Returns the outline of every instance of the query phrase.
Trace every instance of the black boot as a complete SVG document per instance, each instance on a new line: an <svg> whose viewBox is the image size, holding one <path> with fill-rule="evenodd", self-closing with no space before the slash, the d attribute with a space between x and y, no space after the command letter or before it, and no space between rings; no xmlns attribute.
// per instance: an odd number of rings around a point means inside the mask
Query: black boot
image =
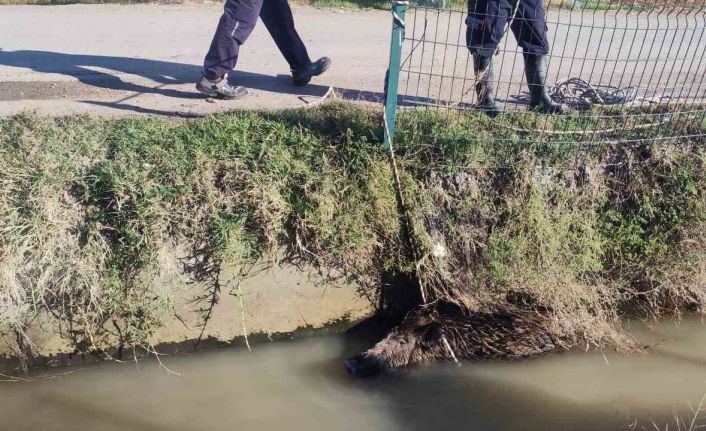
<svg viewBox="0 0 706 431"><path fill-rule="evenodd" d="M549 114L561 114L566 112L566 107L553 101L549 95L546 86L548 66L547 56L543 55L524 54L525 70L527 80L530 93L530 109Z"/></svg>
<svg viewBox="0 0 706 431"><path fill-rule="evenodd" d="M483 57L474 55L474 69L476 80L475 88L478 99L476 109L482 111L492 118L497 116L502 113L502 109L496 104L493 92L493 72L492 57Z"/></svg>
<svg viewBox="0 0 706 431"><path fill-rule="evenodd" d="M318 76L325 72L331 66L331 60L327 57L323 57L316 61L308 64L308 65L300 69L292 70L293 84L295 86L303 86L308 84L314 76Z"/></svg>

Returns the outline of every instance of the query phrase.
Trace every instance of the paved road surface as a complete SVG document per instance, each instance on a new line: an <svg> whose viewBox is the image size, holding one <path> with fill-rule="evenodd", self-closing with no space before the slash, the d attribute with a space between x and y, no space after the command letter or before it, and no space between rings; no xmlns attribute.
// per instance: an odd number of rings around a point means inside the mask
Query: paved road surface
<svg viewBox="0 0 706 431"><path fill-rule="evenodd" d="M222 110L295 107L317 101L332 85L344 99L380 100L388 54L391 17L388 11L295 8L296 23L314 58L326 54L334 60L330 71L303 89L289 86L288 66L261 24L242 49L239 71L232 74L233 80L252 89L252 96L244 100L209 102L195 92L192 85L200 74L200 64L222 10L220 3L197 5L128 5L0 6L0 116L32 109L51 114L86 112L111 115L140 114L189 117ZM574 75L597 83L637 87L643 96L668 94L674 97L705 97L706 43L704 16L633 14L608 12L584 15L553 11L549 13L549 33L553 44L550 81ZM463 47L465 32L462 13L421 12L408 14L408 37L416 40L405 43L405 58L413 46L417 46L405 65L401 90L411 101L425 103L439 98L461 103L473 103L467 50ZM521 62L514 39L510 36L496 59L500 99L512 103L525 92Z"/></svg>
<svg viewBox="0 0 706 431"><path fill-rule="evenodd" d="M384 11L350 11L295 8L296 23L312 57L329 55L334 63L330 71L303 89L291 87L288 67L263 26L259 25L242 50L239 71L232 74L233 80L252 89L252 96L244 100L210 103L195 92L193 84L200 75L200 67L222 9L220 4L170 6L152 5L96 5L0 7L0 116L31 109L50 114L89 112L104 114L145 114L190 116L222 110L246 108L280 108L306 105L322 96L334 85L346 99L374 98L382 89L389 45L390 14Z"/></svg>

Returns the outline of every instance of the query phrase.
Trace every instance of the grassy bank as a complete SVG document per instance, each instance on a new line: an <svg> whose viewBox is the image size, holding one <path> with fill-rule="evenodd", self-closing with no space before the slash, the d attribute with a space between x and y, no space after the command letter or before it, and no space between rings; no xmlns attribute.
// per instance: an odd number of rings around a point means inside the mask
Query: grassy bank
<svg viewBox="0 0 706 431"><path fill-rule="evenodd" d="M384 274L416 272L403 237L389 163L380 146L380 113L336 103L315 110L279 113L231 113L179 124L155 119L102 119L82 116L52 119L26 115L0 120L0 332L5 339L31 350L23 330L42 314L58 322L80 350L91 350L108 334L118 332L127 344L147 343L161 313L173 306L152 283L159 272L158 253L166 245L187 251L180 268L191 279L213 284L216 295L222 267L247 269L256 259L312 264L358 282L367 293L375 295ZM654 315L702 306L706 298L706 150L702 138L685 138L679 142L649 141L675 127L691 136L706 131L705 122L693 120L635 130L634 139L649 139L626 145L581 144L562 134L535 144L537 136L519 133L507 126L537 120L507 116L495 122L473 115L450 119L429 114L407 113L401 120L398 147L404 196L411 209L415 238L421 249L419 271L430 298L448 297L476 310L509 304L550 312L558 330L575 335L577 340L600 344L624 342L615 327L620 310L630 304ZM566 119L554 119L548 127L566 131Z"/></svg>

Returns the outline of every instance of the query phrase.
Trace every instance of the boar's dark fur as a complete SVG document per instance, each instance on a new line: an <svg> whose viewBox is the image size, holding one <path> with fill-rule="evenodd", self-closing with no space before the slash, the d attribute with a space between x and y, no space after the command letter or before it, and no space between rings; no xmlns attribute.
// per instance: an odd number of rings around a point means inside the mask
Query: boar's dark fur
<svg viewBox="0 0 706 431"><path fill-rule="evenodd" d="M508 308L486 313L471 312L457 305L448 303L439 303L416 308L408 313L401 323L392 329L387 336L372 348L353 358L346 361L346 368L351 375L363 377L404 368L411 365L435 361L452 359L451 351L460 359L478 359L493 358L512 359L528 357L568 347L571 342L568 338L552 330L549 317L539 312Z"/></svg>

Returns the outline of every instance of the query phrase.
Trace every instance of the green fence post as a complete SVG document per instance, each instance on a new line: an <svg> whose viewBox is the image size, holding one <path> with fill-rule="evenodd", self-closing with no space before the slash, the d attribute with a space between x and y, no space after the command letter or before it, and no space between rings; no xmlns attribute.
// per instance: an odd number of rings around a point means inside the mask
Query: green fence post
<svg viewBox="0 0 706 431"><path fill-rule="evenodd" d="M390 151L394 137L395 129L397 100L401 62L402 47L404 39L405 23L405 14L408 1L393 1L392 9L393 21L389 62L389 66L386 79L385 104L384 112L385 116L385 126L384 147L385 151Z"/></svg>

